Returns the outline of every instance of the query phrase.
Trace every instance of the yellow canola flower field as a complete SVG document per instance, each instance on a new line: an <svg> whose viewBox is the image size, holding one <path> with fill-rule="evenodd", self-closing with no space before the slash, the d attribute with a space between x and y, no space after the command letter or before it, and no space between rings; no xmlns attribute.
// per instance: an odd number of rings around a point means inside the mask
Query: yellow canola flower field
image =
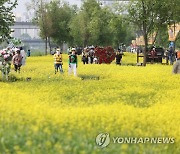
<svg viewBox="0 0 180 154"><path fill-rule="evenodd" d="M172 75L172 66L156 64L150 65L146 67L128 66L116 66L114 62L110 65L103 64L99 65L94 64L90 65L83 65L79 57L78 73L78 77L68 76L68 59L67 55L63 55L64 59L63 64L64 74L54 74L53 60L53 56L35 57L28 57L26 66L22 68L21 74L11 73L11 80L16 82L3 82L0 77L0 153L5 154L97 154L120 154L180 154L180 75ZM129 143L121 143L123 144L113 143L113 137L156 138L169 137L174 139L174 143ZM101 133L109 133L111 138L110 143L107 147L103 148L96 144L96 136ZM126 53L123 59L123 63L130 62L135 62L136 56Z"/></svg>

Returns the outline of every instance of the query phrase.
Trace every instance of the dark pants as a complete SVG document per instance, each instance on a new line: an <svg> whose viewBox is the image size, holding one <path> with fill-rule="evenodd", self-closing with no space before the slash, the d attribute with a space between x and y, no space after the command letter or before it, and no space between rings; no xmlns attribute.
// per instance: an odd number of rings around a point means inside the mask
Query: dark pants
<svg viewBox="0 0 180 154"><path fill-rule="evenodd" d="M83 63L84 64L88 64L88 57L83 57L83 61L82 59Z"/></svg>
<svg viewBox="0 0 180 154"><path fill-rule="evenodd" d="M121 59L116 59L116 63L117 65L121 65Z"/></svg>
<svg viewBox="0 0 180 154"><path fill-rule="evenodd" d="M169 56L170 65L174 65L173 64L175 60L175 57L172 55Z"/></svg>
<svg viewBox="0 0 180 154"><path fill-rule="evenodd" d="M93 57L90 57L90 61L92 65L93 62Z"/></svg>
<svg viewBox="0 0 180 154"><path fill-rule="evenodd" d="M55 75L57 71L58 72L59 69L60 73L64 73L63 72L62 64L57 64L53 65L55 66Z"/></svg>
<svg viewBox="0 0 180 154"><path fill-rule="evenodd" d="M14 65L14 69L17 73L18 70L20 74L20 72L21 64L16 65L15 63Z"/></svg>

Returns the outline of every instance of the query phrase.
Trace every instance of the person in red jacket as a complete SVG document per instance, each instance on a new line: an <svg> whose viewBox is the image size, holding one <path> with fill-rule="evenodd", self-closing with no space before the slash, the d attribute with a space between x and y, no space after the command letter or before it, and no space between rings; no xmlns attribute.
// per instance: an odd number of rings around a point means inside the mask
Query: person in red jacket
<svg viewBox="0 0 180 154"><path fill-rule="evenodd" d="M154 47L150 52L152 60L151 59L151 63L154 63L155 62L156 50Z"/></svg>

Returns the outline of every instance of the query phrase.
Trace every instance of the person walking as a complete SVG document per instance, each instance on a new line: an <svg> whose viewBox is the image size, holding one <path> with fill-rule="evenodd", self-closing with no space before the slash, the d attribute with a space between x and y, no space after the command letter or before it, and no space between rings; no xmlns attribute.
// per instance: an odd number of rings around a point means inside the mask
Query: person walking
<svg viewBox="0 0 180 154"><path fill-rule="evenodd" d="M78 64L77 66L77 60L76 49L75 48L72 48L71 52L72 51L71 55L69 55L69 76L72 72L73 70L74 76L77 76L77 68Z"/></svg>
<svg viewBox="0 0 180 154"><path fill-rule="evenodd" d="M60 49L57 49L55 54L54 55L54 61L55 59L54 63L55 71L55 75L58 71L59 69L60 73L64 73L63 72L62 64L63 66L62 57L62 52L61 54Z"/></svg>
<svg viewBox="0 0 180 154"><path fill-rule="evenodd" d="M19 49L15 52L17 53L13 56L12 60L14 67L14 69L17 73L17 70L20 74L20 69L22 65L22 60L23 58L21 54L20 55L20 50Z"/></svg>

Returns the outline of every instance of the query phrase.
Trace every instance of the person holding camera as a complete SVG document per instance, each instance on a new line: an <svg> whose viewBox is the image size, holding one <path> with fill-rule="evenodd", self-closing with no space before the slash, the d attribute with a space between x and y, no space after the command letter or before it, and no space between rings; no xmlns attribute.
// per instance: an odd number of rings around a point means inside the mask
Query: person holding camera
<svg viewBox="0 0 180 154"><path fill-rule="evenodd" d="M55 54L54 55L54 60L55 60L54 64L55 70L55 75L58 71L59 69L60 73L64 73L63 72L62 64L63 66L62 57L62 52L61 54L60 49L57 49Z"/></svg>

